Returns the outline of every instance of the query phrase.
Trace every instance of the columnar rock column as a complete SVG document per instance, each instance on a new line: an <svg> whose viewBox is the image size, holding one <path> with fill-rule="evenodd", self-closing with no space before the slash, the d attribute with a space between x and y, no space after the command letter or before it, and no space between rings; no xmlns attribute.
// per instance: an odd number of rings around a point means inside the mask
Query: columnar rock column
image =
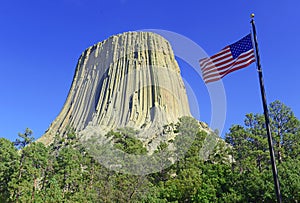
<svg viewBox="0 0 300 203"><path fill-rule="evenodd" d="M89 126L99 126L105 131L122 127L132 127L138 130L146 131L152 129L159 129L164 125L177 122L179 117L190 115L189 106L184 84L180 75L180 71L169 42L159 35L151 32L128 32L122 34L116 35L109 38L86 49L79 58L72 84L67 98L62 110L46 132L39 140L47 145L51 143L56 134L63 136L67 133L68 128L73 128L76 132L80 133ZM148 134L143 139L151 139Z"/></svg>

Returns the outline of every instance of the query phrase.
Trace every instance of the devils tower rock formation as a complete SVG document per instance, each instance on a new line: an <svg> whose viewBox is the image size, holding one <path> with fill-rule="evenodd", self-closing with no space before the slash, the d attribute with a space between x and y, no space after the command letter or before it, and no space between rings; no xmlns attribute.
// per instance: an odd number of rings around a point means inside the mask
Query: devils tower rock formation
<svg viewBox="0 0 300 203"><path fill-rule="evenodd" d="M79 58L72 84L66 101L61 111L57 117L52 123L47 131L39 140L47 145L51 143L56 133L63 137L66 133L68 128L72 128L79 134L85 130L90 126L97 126L104 132L113 129L124 127L130 127L147 132L142 139L150 141L153 137L151 131L161 130L164 125L177 122L179 117L190 115L189 106L184 84L180 75L180 71L169 42L159 35L151 32L129 32L117 35L109 38L86 49Z"/></svg>

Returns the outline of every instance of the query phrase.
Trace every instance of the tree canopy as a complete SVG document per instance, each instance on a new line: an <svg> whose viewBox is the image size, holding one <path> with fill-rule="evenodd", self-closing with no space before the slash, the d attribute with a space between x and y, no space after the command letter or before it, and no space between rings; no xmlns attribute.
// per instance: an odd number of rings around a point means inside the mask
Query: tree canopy
<svg viewBox="0 0 300 203"><path fill-rule="evenodd" d="M260 114L249 113L245 117L244 124L236 124L231 127L223 140L212 132L208 133L199 127L199 122L189 117L180 118L178 123L172 128L177 135L172 142L161 142L153 154L164 152L164 155L175 154L171 159L162 159L173 163L155 173L140 175L118 172L105 167L98 162L81 144L75 132L71 130L67 136L63 137L57 136L53 144L47 147L42 144L34 141L31 129L26 129L14 143L0 137L0 202L119 202L276 202L265 127L264 117ZM300 202L300 121L296 118L291 109L279 101L275 101L269 105L271 126L277 165L283 198L283 202ZM115 148L129 154L147 155L147 150L141 141L135 137L136 131L132 129L126 128L110 132L105 136L110 138ZM216 139L213 148L205 159L201 154L207 138ZM173 152L168 151L170 145L174 148Z"/></svg>

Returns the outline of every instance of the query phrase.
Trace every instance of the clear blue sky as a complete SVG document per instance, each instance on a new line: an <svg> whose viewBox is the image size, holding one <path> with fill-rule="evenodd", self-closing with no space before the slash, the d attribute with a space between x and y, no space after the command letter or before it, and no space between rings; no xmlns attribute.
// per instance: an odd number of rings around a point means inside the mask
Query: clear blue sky
<svg viewBox="0 0 300 203"><path fill-rule="evenodd" d="M142 29L162 29L172 31L188 37L199 45L211 56L225 46L239 39L250 31L250 13L255 12L259 44L268 102L278 99L291 107L298 118L300 117L300 96L299 92L300 82L299 78L300 72L299 52L300 42L300 2L296 0L279 1L243 0L232 0L228 1L216 0L173 1L153 0L149 1L135 0L41 0L9 0L1 2L0 13L0 137L16 140L18 132L23 132L27 126L32 129L36 138L40 137L59 113L64 103L71 84L78 57L88 47L117 33ZM259 90L256 68L254 64L247 68L227 76L223 79L227 98L227 115L223 135L232 124L243 123L245 113L253 112L262 113L261 100ZM210 103L205 84L181 61L183 76L193 87L200 101L201 120L210 123Z"/></svg>

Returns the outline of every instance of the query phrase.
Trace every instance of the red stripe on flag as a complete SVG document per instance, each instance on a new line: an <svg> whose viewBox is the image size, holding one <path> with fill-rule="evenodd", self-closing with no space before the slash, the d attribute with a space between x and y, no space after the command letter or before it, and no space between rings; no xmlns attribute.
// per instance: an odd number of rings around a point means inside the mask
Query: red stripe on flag
<svg viewBox="0 0 300 203"><path fill-rule="evenodd" d="M218 63L220 64L215 64L215 65L208 68L206 69L208 70L203 71L203 75L207 75L207 74L220 71L225 69L235 64L239 64L238 62L240 61L245 62L245 61L254 57L254 53L252 52L246 52L246 53L239 56L238 60L234 61L233 59L229 60L225 61L227 62ZM230 64L224 65L229 62L232 61ZM244 58L246 59L241 59Z"/></svg>
<svg viewBox="0 0 300 203"><path fill-rule="evenodd" d="M227 58L228 58L228 59L221 61L221 59L219 63L219 61L212 61L208 64L206 64L202 70L204 72L211 69L211 67L215 67L223 65L228 63L232 61L233 61L233 59L231 55L226 56L224 59Z"/></svg>
<svg viewBox="0 0 300 203"><path fill-rule="evenodd" d="M240 66L238 66L234 68L231 69L224 74L223 73L222 78L228 74L235 71L246 67L252 63L255 62L255 59L251 59L249 62Z"/></svg>
<svg viewBox="0 0 300 203"><path fill-rule="evenodd" d="M248 58L241 60L237 61L232 65L225 68L228 68L224 71L214 71L217 73L211 74L206 74L204 75L203 73L203 78L205 79L217 76L221 76L222 79L226 74L227 76L228 72L234 72L229 70L234 69L240 67L245 67L249 65L253 62L256 61L254 60L256 59L251 56L248 57ZM244 66L244 64L246 61L248 65ZM250 61L251 63L247 62ZM224 67L223 69L225 69Z"/></svg>
<svg viewBox="0 0 300 203"><path fill-rule="evenodd" d="M222 53L223 54L219 55L221 53L218 53L219 56L223 55L221 56L223 57L217 58L213 56L209 58L205 58L200 60L200 65L202 68L200 69L203 69L209 64L213 62L214 63L215 63L224 59L231 56L231 54L230 49L226 49L228 50L222 51Z"/></svg>
<svg viewBox="0 0 300 203"><path fill-rule="evenodd" d="M222 54L229 52L227 51L231 49L229 48L231 47L227 46L225 47L221 50L221 51L214 55L209 58L213 59L216 58L222 55L224 55Z"/></svg>
<svg viewBox="0 0 300 203"><path fill-rule="evenodd" d="M246 67L252 63L255 62L255 59L253 50L252 50L248 53L246 52L242 57L242 55L236 59L238 60L236 60L229 64L218 68L212 69L209 71L204 71L203 74L203 78L207 84L210 81L209 78L213 78L217 76L221 76L220 77L219 79L223 78L226 75L236 70L242 69L242 68ZM213 82L212 80L211 82Z"/></svg>

